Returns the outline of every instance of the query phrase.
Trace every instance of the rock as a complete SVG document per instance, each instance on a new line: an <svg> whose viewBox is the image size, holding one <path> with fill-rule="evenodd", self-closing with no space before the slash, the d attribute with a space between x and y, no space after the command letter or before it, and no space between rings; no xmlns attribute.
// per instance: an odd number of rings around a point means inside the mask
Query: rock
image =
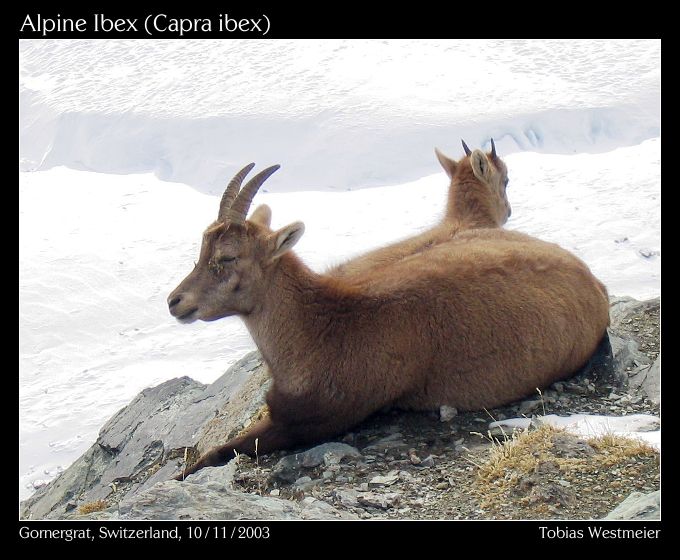
<svg viewBox="0 0 680 560"><path fill-rule="evenodd" d="M259 353L251 352L233 366L215 382L207 386L186 377L169 380L155 387L145 389L108 421L102 428L95 444L58 477L20 505L20 517L36 519L56 519L74 515L80 505L101 500L114 504L124 499L145 491L179 473L186 453L190 459L240 431L260 405L254 397L265 392L268 376ZM211 488L230 485L231 471L220 471L221 480L215 479L216 473L208 474L209 468L195 474L194 485L206 485Z"/></svg>
<svg viewBox="0 0 680 560"><path fill-rule="evenodd" d="M595 454L595 449L585 441L572 434L564 432L565 433L557 433L552 436L551 441L553 445L551 452L555 457L562 458L584 458Z"/></svg>
<svg viewBox="0 0 680 560"><path fill-rule="evenodd" d="M519 409L518 413L521 415L529 415L536 410L541 408L542 404L541 400L526 400L521 403Z"/></svg>
<svg viewBox="0 0 680 560"><path fill-rule="evenodd" d="M652 365L638 370L630 377L630 384L631 388L641 390L654 404L659 405L661 396L660 383L660 356L658 356Z"/></svg>
<svg viewBox="0 0 680 560"><path fill-rule="evenodd" d="M638 492L633 492L620 504L603 519L608 520L660 520L660 491L657 491L646 494Z"/></svg>
<svg viewBox="0 0 680 560"><path fill-rule="evenodd" d="M348 489L343 489L341 490L335 490L334 494L335 500L341 504L346 507L356 507L358 504L358 492L354 490Z"/></svg>
<svg viewBox="0 0 680 560"><path fill-rule="evenodd" d="M304 485L304 484L312 481L312 478L308 476L304 476L297 479L294 484L297 486Z"/></svg>
<svg viewBox="0 0 680 560"><path fill-rule="evenodd" d="M450 422L453 418L457 416L458 412L456 408L444 405L440 406L440 422Z"/></svg>
<svg viewBox="0 0 680 560"><path fill-rule="evenodd" d="M622 338L612 333L609 336L613 356L612 365L612 372L618 382L624 387L628 385L629 370L641 365L650 365L650 360L638 350L638 343L631 338Z"/></svg>
<svg viewBox="0 0 680 560"><path fill-rule="evenodd" d="M661 255L659 251L643 248L638 251L641 256L648 259L654 256L656 256Z"/></svg>
<svg viewBox="0 0 680 560"><path fill-rule="evenodd" d="M289 484L294 482L298 479L302 467L301 462L298 457L298 455L289 455L279 460L272 470L270 477L271 480Z"/></svg>
<svg viewBox="0 0 680 560"><path fill-rule="evenodd" d="M424 459L420 462L420 466L423 467L430 467L434 466L435 462L434 459L434 455L430 455Z"/></svg>
<svg viewBox="0 0 680 560"><path fill-rule="evenodd" d="M390 493L380 494L373 492L367 492L358 495L357 499L359 503L365 506L386 510L399 505L400 499L398 493Z"/></svg>
<svg viewBox="0 0 680 560"><path fill-rule="evenodd" d="M382 438L375 442L363 448L363 452L369 451L384 453L385 451L397 448L404 448L408 446L403 440L403 435L397 432Z"/></svg>
<svg viewBox="0 0 680 560"><path fill-rule="evenodd" d="M308 450L301 454L302 458L301 463L304 468L311 468L319 465L323 462L326 466L338 464L344 459L348 457L361 457L361 453L356 448L344 443L331 442L319 445Z"/></svg>
<svg viewBox="0 0 680 560"><path fill-rule="evenodd" d="M399 481L399 474L393 474L386 476L378 476L374 477L370 480L368 484L369 488L375 488L380 487L389 486Z"/></svg>
<svg viewBox="0 0 680 560"><path fill-rule="evenodd" d="M343 443L333 442L320 445L303 452L287 456L279 460L272 470L271 477L273 480L285 483L290 483L295 481L300 475L303 469L313 468L322 464L329 466L337 465L341 461L348 457L361 457L361 453L355 448Z"/></svg>
<svg viewBox="0 0 680 560"><path fill-rule="evenodd" d="M612 297L610 300L610 319L611 317L610 331L619 334L619 326L625 321L634 316L648 312L658 310L660 306L660 297L642 301L626 296L624 297Z"/></svg>
<svg viewBox="0 0 680 560"><path fill-rule="evenodd" d="M145 520L185 519L200 520L225 519L355 519L354 515L342 512L323 502L299 503L281 499L247 494L226 488L218 489L185 482L167 481L158 484L145 492L127 498L119 504L119 518Z"/></svg>

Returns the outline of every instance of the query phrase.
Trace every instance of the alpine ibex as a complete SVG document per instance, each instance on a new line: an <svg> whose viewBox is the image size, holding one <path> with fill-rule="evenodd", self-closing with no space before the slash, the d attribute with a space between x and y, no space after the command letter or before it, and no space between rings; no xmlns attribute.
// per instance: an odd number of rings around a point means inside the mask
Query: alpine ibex
<svg viewBox="0 0 680 560"><path fill-rule="evenodd" d="M508 176L506 164L497 156L494 140L491 139L491 151L487 154L477 148L473 151L462 141L466 156L458 162L446 156L435 148L438 160L451 180L445 216L433 227L415 236L369 252L329 269L327 273L337 278L369 272L376 267L388 264L443 242L451 240L458 233L471 229L501 227L511 215L511 208L506 195Z"/></svg>
<svg viewBox="0 0 680 560"><path fill-rule="evenodd" d="M557 245L504 229L477 229L460 233L456 238L353 278L338 278L313 272L291 250L303 233L304 225L299 221L273 232L269 227L270 209L260 206L247 221L247 211L258 188L279 166L262 171L240 189L241 181L252 168L252 163L237 174L224 191L217 220L204 231L198 264L168 297L170 313L183 323L240 315L270 370L273 382L266 398L271 415L253 424L249 431L208 452L183 473L187 475L205 466L226 463L236 452L254 455L256 442L259 453L314 442L342 433L386 405L426 411L448 404L463 411L492 407L516 400L575 372L595 352L609 321L606 290L582 261Z"/></svg>

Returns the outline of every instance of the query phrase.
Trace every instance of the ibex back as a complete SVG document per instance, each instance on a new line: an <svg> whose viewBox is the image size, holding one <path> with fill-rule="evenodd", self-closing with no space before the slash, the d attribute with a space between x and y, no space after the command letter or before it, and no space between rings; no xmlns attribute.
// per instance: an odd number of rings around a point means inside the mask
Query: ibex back
<svg viewBox="0 0 680 560"><path fill-rule="evenodd" d="M238 453L254 454L257 439L259 454L331 437L346 430L388 404L422 411L448 405L464 410L492 407L516 400L576 371L588 360L604 334L609 319L606 291L582 261L558 246L518 233L495 228L465 231L452 240L357 277L343 279L313 273L291 250L305 229L299 221L273 232L269 227L270 210L261 205L247 221L246 214L256 190L278 166L262 171L236 194L252 164L240 172L224 193L217 221L206 229L197 266L168 297L170 311L180 322L209 321L238 314L245 323L270 370L273 382L266 399L271 413L244 434L205 454L185 475L205 466L224 463Z"/></svg>

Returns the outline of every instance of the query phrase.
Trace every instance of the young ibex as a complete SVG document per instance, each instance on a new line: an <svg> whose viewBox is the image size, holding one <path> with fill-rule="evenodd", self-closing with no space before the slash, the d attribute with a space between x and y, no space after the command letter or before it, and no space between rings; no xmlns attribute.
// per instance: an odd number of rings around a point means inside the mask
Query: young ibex
<svg viewBox="0 0 680 560"><path fill-rule="evenodd" d="M386 265L452 239L458 233L471 229L502 227L511 215L511 208L506 195L508 176L506 164L497 156L494 140L491 139L491 151L487 154L478 149L471 151L463 140L462 144L466 155L458 163L435 149L438 160L451 180L445 216L433 227L415 236L369 252L329 269L327 274L337 277L353 276L370 271L376 267Z"/></svg>
<svg viewBox="0 0 680 560"><path fill-rule="evenodd" d="M180 322L209 321L236 314L242 318L270 370L273 382L266 399L271 415L255 423L249 431L208 452L182 474L187 475L203 467L225 463L237 453L254 454L256 442L259 453L317 441L342 433L386 405L427 411L447 404L464 411L492 407L516 400L575 372L592 354L605 333L609 318L606 291L583 262L559 246L503 229L481 229L462 232L455 239L354 278L337 278L312 272L291 250L304 232L304 224L297 222L275 231L269 230L270 211L260 206L247 221L246 215L256 190L279 166L270 167L256 176L239 191L240 183L254 165L250 164L233 179L223 196L217 220L205 230L197 266L168 297L170 311Z"/></svg>

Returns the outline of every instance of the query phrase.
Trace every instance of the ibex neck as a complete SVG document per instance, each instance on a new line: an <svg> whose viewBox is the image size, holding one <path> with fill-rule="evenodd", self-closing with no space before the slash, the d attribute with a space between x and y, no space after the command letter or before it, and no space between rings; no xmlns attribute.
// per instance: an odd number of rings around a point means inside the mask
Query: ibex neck
<svg viewBox="0 0 680 560"><path fill-rule="evenodd" d="M292 382L285 376L292 371L312 353L318 343L318 334L323 328L322 322L328 319L328 314L324 312L325 295L328 289L327 280L312 271L293 254L287 253L281 257L275 266L266 291L253 312L244 317L244 321L265 360L270 367L273 377L282 376L281 383Z"/></svg>
<svg viewBox="0 0 680 560"><path fill-rule="evenodd" d="M447 208L447 220L458 222L462 229L466 229L498 226L496 212L490 200L488 194L484 192L485 187L474 181L460 181L456 180L451 187Z"/></svg>

